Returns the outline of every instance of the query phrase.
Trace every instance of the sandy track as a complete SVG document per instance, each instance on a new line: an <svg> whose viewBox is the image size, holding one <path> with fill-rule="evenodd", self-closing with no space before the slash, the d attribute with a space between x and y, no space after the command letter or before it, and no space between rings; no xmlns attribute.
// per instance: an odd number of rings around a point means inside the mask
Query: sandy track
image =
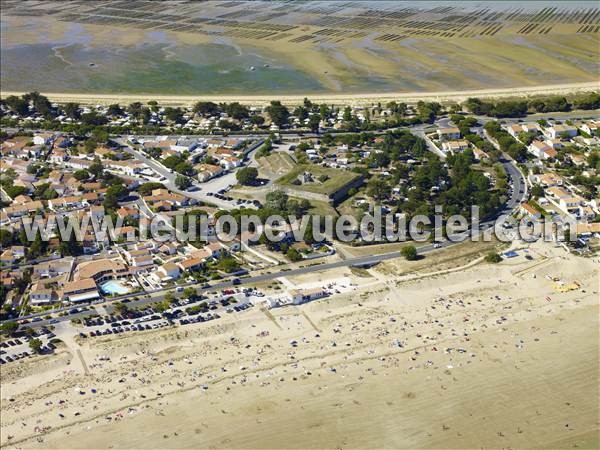
<svg viewBox="0 0 600 450"><path fill-rule="evenodd" d="M352 104L357 105L391 101L416 102L420 100L427 101L450 102L461 102L470 97L489 98L507 98L519 96L562 95L600 90L600 81L592 82L494 89L455 91L427 92L364 93L351 94L331 93L308 93L301 95L284 95L270 94L241 96L237 95L207 95L189 96L142 94L129 95L124 94L78 93L44 93L52 102L77 102L81 104L111 104L115 103L126 104L137 101L144 102L155 100L161 104L174 106L189 105L197 101L230 102L236 101L247 105L261 105L266 104L273 100L279 100L285 104L297 104L302 102L305 97L317 103ZM0 91L0 97L4 98L10 95L20 95L24 92Z"/></svg>

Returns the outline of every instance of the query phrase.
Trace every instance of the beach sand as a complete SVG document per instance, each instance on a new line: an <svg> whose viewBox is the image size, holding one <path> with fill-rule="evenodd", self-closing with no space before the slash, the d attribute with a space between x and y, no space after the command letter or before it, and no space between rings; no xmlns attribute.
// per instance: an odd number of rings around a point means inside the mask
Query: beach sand
<svg viewBox="0 0 600 450"><path fill-rule="evenodd" d="M573 256L548 244L533 244L530 262L522 256L497 265L473 264L466 268L416 278L392 272L411 265L406 261L368 270L374 277L354 277L358 290L300 306L261 311L258 307L214 322L133 335L80 341L82 354L91 373L85 376L77 358L63 364L60 376L55 365L41 366L38 373L2 374L1 443L6 448L481 448L593 448L599 446L599 337L597 261ZM581 289L559 294L546 275L581 283Z"/></svg>
<svg viewBox="0 0 600 450"><path fill-rule="evenodd" d="M51 101L59 103L76 102L85 105L107 105L117 103L124 105L134 102L146 102L154 100L165 106L191 106L197 101L230 102L237 102L248 105L267 105L273 100L278 100L287 105L294 105L301 104L306 96L315 103L321 103L341 105L370 105L379 102L384 104L391 101L414 103L419 101L456 102L463 102L472 97L483 98L517 98L550 95L562 95L583 93L595 91L600 89L600 81L588 82L495 89L464 90L432 92L361 93L339 94L308 93L299 95L279 95L275 93L260 95L200 95L196 96L174 95L132 94L72 93L59 93L43 92ZM21 95L25 92L7 91L0 91L0 99L12 95Z"/></svg>

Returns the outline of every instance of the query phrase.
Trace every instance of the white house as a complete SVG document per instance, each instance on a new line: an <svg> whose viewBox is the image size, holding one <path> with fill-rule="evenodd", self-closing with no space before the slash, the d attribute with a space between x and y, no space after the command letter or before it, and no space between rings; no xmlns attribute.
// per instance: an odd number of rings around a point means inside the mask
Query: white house
<svg viewBox="0 0 600 450"><path fill-rule="evenodd" d="M294 304L298 305L312 300L325 297L327 293L324 289L320 288L316 288L304 290L296 289L289 291L287 295L289 300Z"/></svg>
<svg viewBox="0 0 600 450"><path fill-rule="evenodd" d="M29 298L30 304L35 305L39 305L52 303L54 296L53 290L47 287L45 283L41 282L37 282L32 285L30 291Z"/></svg>
<svg viewBox="0 0 600 450"><path fill-rule="evenodd" d="M460 130L456 127L450 127L448 128L441 128L437 130L437 133L440 140L455 140L460 138Z"/></svg>
<svg viewBox="0 0 600 450"><path fill-rule="evenodd" d="M578 132L577 133L577 128L569 125L565 125L557 124L559 125L554 125L546 129L547 134L553 139L560 137L563 135L567 135L569 138L577 136Z"/></svg>
<svg viewBox="0 0 600 450"><path fill-rule="evenodd" d="M52 133L48 132L43 132L45 133L38 133L34 135L33 140L34 145L47 146L51 145L54 139L54 135Z"/></svg>

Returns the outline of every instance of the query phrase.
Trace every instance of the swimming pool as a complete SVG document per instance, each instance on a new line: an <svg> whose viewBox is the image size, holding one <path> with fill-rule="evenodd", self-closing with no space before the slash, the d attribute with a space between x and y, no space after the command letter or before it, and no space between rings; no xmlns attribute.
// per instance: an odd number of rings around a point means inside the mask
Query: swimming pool
<svg viewBox="0 0 600 450"><path fill-rule="evenodd" d="M120 282L116 280L110 280L100 285L100 289L103 294L110 294L108 295L117 294L126 294L131 290Z"/></svg>

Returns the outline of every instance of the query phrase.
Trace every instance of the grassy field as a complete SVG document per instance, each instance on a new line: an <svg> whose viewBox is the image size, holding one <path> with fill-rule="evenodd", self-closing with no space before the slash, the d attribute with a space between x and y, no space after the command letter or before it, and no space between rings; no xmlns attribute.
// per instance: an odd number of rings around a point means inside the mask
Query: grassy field
<svg viewBox="0 0 600 450"><path fill-rule="evenodd" d="M288 187L315 193L320 194L330 195L337 191L348 183L358 178L359 175L348 171L344 171L310 164L301 164L292 169L289 173L276 180L277 184L284 187ZM299 185L292 184L295 180L306 171L311 173L315 181L310 183ZM324 176L329 177L323 182L318 181L319 177Z"/></svg>
<svg viewBox="0 0 600 450"><path fill-rule="evenodd" d="M269 155L264 157L258 158L259 168L259 176L264 178L273 179L287 173L291 170L295 169L296 163L289 154L281 152L274 152Z"/></svg>

